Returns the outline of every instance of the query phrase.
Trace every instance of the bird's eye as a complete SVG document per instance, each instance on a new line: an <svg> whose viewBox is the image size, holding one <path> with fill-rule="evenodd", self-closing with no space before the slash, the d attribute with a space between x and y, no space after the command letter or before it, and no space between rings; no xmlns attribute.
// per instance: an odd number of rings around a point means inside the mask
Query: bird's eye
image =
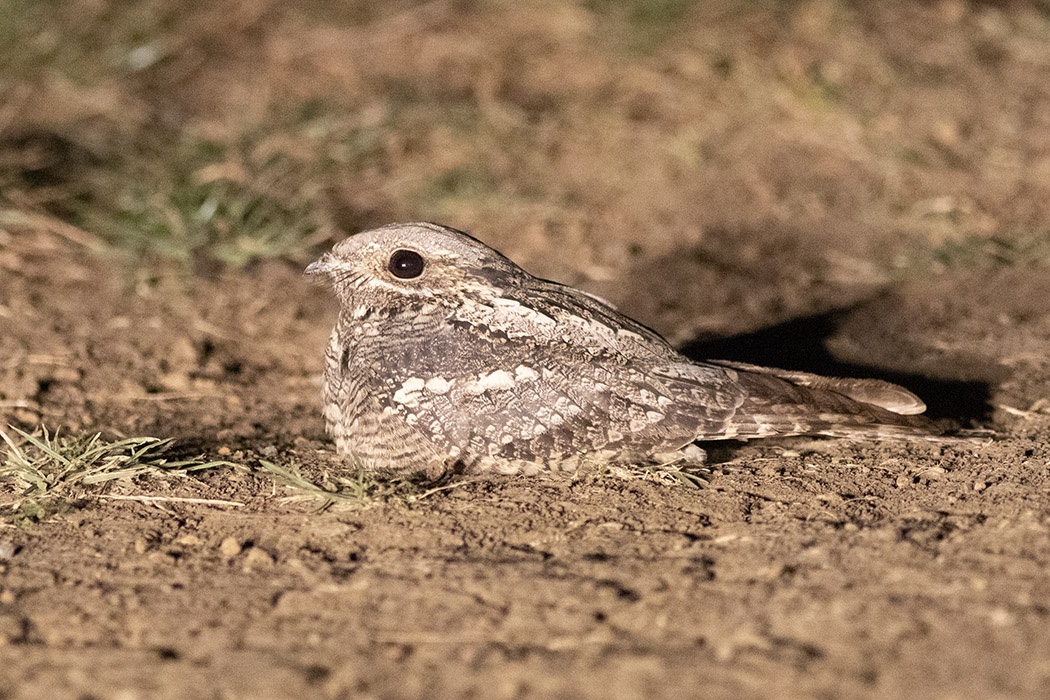
<svg viewBox="0 0 1050 700"><path fill-rule="evenodd" d="M391 256L388 265L389 271L396 277L402 279L409 279L417 277L422 274L425 264L424 260L420 254L411 250L401 249L395 251Z"/></svg>

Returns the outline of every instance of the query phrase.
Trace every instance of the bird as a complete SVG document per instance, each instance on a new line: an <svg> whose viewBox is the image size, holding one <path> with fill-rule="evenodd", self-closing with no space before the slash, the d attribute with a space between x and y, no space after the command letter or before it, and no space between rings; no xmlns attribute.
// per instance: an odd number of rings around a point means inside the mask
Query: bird
<svg viewBox="0 0 1050 700"><path fill-rule="evenodd" d="M623 314L598 297L572 287L533 276L499 252L462 231L432 223L395 223L348 236L305 270L329 284L338 300L339 314L326 350L322 396L324 421L338 451L368 471L395 476L423 475L433 478L456 474L522 474L573 471L588 463L702 466L706 454L697 442L807 435L855 439L934 439L943 431L922 415L924 402L905 388L877 379L843 379L722 360L694 361L682 355L658 333Z"/></svg>

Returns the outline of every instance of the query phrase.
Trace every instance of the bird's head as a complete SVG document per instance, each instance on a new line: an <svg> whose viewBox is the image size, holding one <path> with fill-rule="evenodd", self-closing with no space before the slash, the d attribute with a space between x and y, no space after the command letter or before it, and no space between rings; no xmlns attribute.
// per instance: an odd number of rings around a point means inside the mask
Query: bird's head
<svg viewBox="0 0 1050 700"><path fill-rule="evenodd" d="M491 296L498 293L500 288L528 278L528 274L503 255L463 232L431 223L390 224L350 236L305 269L307 274L326 278L334 289L344 309L391 309L428 303L455 305L466 296Z"/></svg>

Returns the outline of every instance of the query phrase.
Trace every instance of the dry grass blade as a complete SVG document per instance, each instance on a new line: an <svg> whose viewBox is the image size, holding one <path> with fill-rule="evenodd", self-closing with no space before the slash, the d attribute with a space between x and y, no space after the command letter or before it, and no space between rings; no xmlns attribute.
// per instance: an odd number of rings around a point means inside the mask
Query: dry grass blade
<svg viewBox="0 0 1050 700"><path fill-rule="evenodd" d="M223 499L193 498L189 497L152 496L144 495L114 495L104 494L97 497L108 500L135 501L149 503L184 503L221 506L226 507L244 507L246 504L242 502Z"/></svg>
<svg viewBox="0 0 1050 700"><path fill-rule="evenodd" d="M349 476L332 475L326 471L322 473L320 482L316 483L305 477L295 465L281 466L265 460L259 460L260 467L292 492L286 497L293 500L312 499L324 501L324 508L339 503L358 506L364 506L393 501L410 501L420 497L420 485L414 481L400 479L382 480L358 465Z"/></svg>
<svg viewBox="0 0 1050 700"><path fill-rule="evenodd" d="M93 234L60 219L42 214L10 209L0 209L0 226L13 226L24 227L47 231L86 248L97 252L105 250L105 245L102 240Z"/></svg>
<svg viewBox="0 0 1050 700"><path fill-rule="evenodd" d="M685 466L673 464L658 464L654 465L607 465L603 473L625 479L642 479L664 484L685 486L691 488L706 488L709 484L710 470L702 467Z"/></svg>

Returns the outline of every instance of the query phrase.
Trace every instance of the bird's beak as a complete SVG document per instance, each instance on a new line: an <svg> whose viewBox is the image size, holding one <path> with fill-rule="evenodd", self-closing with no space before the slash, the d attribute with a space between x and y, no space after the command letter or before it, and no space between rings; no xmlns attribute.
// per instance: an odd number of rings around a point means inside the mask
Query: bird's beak
<svg viewBox="0 0 1050 700"><path fill-rule="evenodd" d="M304 271L306 275L317 277L330 274L332 271L331 256L326 253L317 260L310 264Z"/></svg>

